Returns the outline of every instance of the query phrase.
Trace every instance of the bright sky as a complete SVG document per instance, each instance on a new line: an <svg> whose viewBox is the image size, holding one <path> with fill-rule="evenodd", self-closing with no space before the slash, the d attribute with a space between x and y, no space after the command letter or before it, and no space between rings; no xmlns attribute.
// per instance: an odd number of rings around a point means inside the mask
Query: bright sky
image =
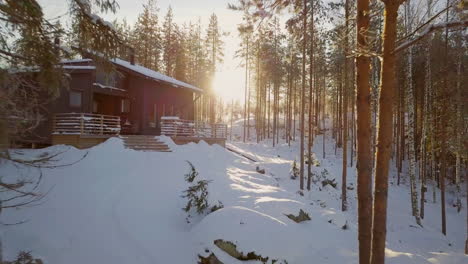
<svg viewBox="0 0 468 264"><path fill-rule="evenodd" d="M214 81L215 89L218 93L227 103L233 99L243 101L244 95L244 78L243 71L239 66L240 62L239 59L234 59L234 54L240 45L237 32L237 26L241 21L241 14L227 9L227 3L236 3L236 0L157 0L157 4L160 9L159 16L161 22L170 4L174 14L176 23L180 24L191 21L197 21L200 17L203 24L207 26L210 14L215 13L217 14L221 30L230 34L224 38L225 46L225 54L224 63L220 68ZM125 17L130 24L134 24L138 15L143 10L143 5L148 0L117 0L120 7L116 14L102 16L107 20L111 21L116 18L123 19ZM51 18L67 13L67 1L61 0L37 0L45 8L46 17Z"/></svg>

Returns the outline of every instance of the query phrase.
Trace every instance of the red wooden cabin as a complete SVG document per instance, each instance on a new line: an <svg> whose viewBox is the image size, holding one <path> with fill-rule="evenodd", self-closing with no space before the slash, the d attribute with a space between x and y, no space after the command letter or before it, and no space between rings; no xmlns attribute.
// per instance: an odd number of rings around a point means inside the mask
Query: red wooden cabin
<svg viewBox="0 0 468 264"><path fill-rule="evenodd" d="M100 135L104 138L117 134L161 135L161 116L176 116L185 120L194 120L194 101L203 91L195 86L188 84L139 65L120 59L111 60L116 69L110 73L104 71L90 59L77 59L62 61L62 67L70 76L69 87L62 89L59 97L50 104L46 120L36 132L42 142L48 144L65 142L53 142L53 136L58 135L82 135L87 134ZM118 134L113 132L118 130Z"/></svg>

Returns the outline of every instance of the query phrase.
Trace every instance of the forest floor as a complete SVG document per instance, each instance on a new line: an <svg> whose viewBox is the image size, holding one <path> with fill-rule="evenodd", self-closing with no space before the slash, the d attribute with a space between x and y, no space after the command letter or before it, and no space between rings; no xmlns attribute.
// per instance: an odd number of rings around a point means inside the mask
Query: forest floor
<svg viewBox="0 0 468 264"><path fill-rule="evenodd" d="M22 224L1 227L0 237L3 243L4 258L11 261L20 250L31 251L32 255L52 264L105 263L198 263L198 255L207 256L213 253L224 263L246 263L231 257L213 243L219 238L234 243L238 250L245 253L253 251L258 255L284 263L358 263L356 182L355 167L348 167L348 212L341 212L341 149L335 153L334 142L327 133L325 144L325 159L322 151L323 135L318 135L314 143L313 183L310 191L299 192L299 179L291 179L290 172L293 161L298 158L298 141L289 146L283 142L273 148L271 140L260 143L245 143L235 140L228 143L230 147L257 161L253 161L216 145L210 146L203 142L179 146L162 136L174 152L168 153L144 152L125 149L120 139L112 139L87 151L65 146L55 146L40 150L13 150L14 155L23 159L30 159L48 154L61 153L52 164L57 165L77 163L69 166L42 169L43 177L39 190L47 195L38 205L17 210L5 210L0 216L1 223L26 222ZM404 181L397 187L393 170L390 181L386 263L402 264L409 263L440 263L453 264L466 263L468 259L463 253L466 230L466 204L459 214L451 205L454 197L450 187L447 194L447 237L440 233L440 203L432 203L432 197L426 202L426 216L420 228L412 217L408 184ZM222 203L224 208L205 215L189 217L182 209L188 201L182 195L189 185L183 178L190 169L186 161L190 161L199 173L196 179L210 180L208 187L208 200L210 205ZM0 174L26 178L39 177L39 169L19 166L3 161L0 168ZM285 214L297 214L302 208L312 220L298 223L288 218ZM234 134L239 139L241 121L235 123ZM321 184L326 179L337 182L337 187ZM264 174L257 172L257 168L266 170ZM262 263L256 260L248 263Z"/></svg>

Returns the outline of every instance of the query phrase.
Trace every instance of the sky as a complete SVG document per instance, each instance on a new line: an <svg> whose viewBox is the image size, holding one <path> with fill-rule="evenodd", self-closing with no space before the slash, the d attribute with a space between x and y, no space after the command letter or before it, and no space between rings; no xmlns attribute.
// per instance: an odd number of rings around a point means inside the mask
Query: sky
<svg viewBox="0 0 468 264"><path fill-rule="evenodd" d="M191 21L196 21L200 18L203 24L207 26L210 14L215 13L218 17L221 30L230 34L223 39L225 43L224 52L225 54L224 61L216 75L214 82L214 90L227 102L234 100L243 100L244 96L244 78L243 69L239 68L240 60L234 57L234 52L240 47L240 42L237 32L237 26L241 21L241 14L227 9L227 4L238 2L235 0L157 0L157 5L160 9L159 14L160 21L162 21L166 13L169 6L171 6L173 10L175 22L179 24ZM124 18L131 24L134 24L139 14L143 9L143 5L148 0L117 0L120 7L116 14L100 15L110 22L116 18L120 20ZM43 6L45 14L47 18L54 18L67 13L67 7L68 1L64 0L39 0L38 2Z"/></svg>

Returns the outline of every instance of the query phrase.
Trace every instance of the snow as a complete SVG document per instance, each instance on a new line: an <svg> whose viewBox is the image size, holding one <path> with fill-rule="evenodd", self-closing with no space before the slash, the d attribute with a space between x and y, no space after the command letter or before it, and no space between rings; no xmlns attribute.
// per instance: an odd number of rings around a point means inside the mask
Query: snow
<svg viewBox="0 0 468 264"><path fill-rule="evenodd" d="M133 71L140 74L144 75L146 77L159 81L165 82L172 85L174 87L181 87L185 88L190 89L196 92L203 92L203 90L190 84L180 81L165 75L142 66L137 64L131 64L130 62L117 58L110 60L115 64ZM74 63L89 62L93 60L87 59L75 59L73 60L64 60L61 62L66 64L70 63ZM67 65L62 67L69 69L73 69L73 67L77 67L74 69L88 69L85 67L95 67L93 66L71 66ZM96 68L91 68L94 69Z"/></svg>
<svg viewBox="0 0 468 264"><path fill-rule="evenodd" d="M16 150L14 155L29 158L37 157L46 152L50 154L61 152L54 164L68 164L78 160L88 153L84 159L74 165L43 170L44 178L39 188L43 192L51 190L39 205L18 210L4 210L0 216L2 224L26 220L25 224L0 227L5 259L12 259L19 250L26 250L49 263L197 263L197 254L207 256L206 249L212 252L224 263L261 263L237 261L212 244L215 238L235 242L238 249L244 252L254 251L258 254L276 259L284 259L291 263L358 263L357 250L357 213L355 167L348 168L349 193L349 212L340 212L341 152L334 153L333 143L328 134L326 142L326 159L322 158L322 136L317 136L314 146L315 157L321 165L312 167L315 173L320 174L326 169L338 183L337 189L317 183L302 196L298 192L298 180L290 180L289 173L293 160L297 159L298 141L290 147L282 143L273 149L269 140L259 144L247 142L232 141L228 145L258 161L254 162L217 145L209 146L205 141L178 146L168 136L157 137L172 149L171 153L143 152L125 149L121 140L116 137L85 151L61 145L39 150ZM389 195L388 234L386 255L388 264L421 263L465 264L468 259L463 253L465 235L466 205L460 214L454 208L447 206L448 234L444 237L440 231L440 204L427 201L423 228L416 226L411 215L409 188L405 183L397 187L391 177ZM180 196L188 186L183 177L189 170L186 160L192 162L199 173L198 179L211 180L208 187L210 205L221 201L225 207L205 216L191 218L190 223L186 222L187 213L182 210L187 201ZM0 174L32 177L37 176L38 170L14 165L6 161L0 164ZM297 224L284 215L297 214L301 208L311 216L311 220ZM265 174L256 173L256 166L266 170ZM237 120L233 132L242 131ZM449 187L447 195L448 204L453 197ZM346 230L341 229L345 222L350 227Z"/></svg>
<svg viewBox="0 0 468 264"><path fill-rule="evenodd" d="M114 63L121 66L143 75L147 77L152 79L162 81L171 84L176 87L181 87L190 89L196 92L203 92L203 90L199 88L194 86L167 76L160 73L139 65L137 64L131 64L130 62L120 59L117 58L112 60Z"/></svg>
<svg viewBox="0 0 468 264"><path fill-rule="evenodd" d="M107 89L119 91L126 92L126 90L125 89L115 88L117 87L108 86L98 83L94 83L92 84L98 87L103 89Z"/></svg>
<svg viewBox="0 0 468 264"><path fill-rule="evenodd" d="M88 59L84 58L86 59L65 59L60 62L63 63L76 63L91 62L92 60L93 59Z"/></svg>
<svg viewBox="0 0 468 264"><path fill-rule="evenodd" d="M114 27L113 24L100 17L100 16L90 11L91 8L81 8L80 10L84 12L91 20L94 24L101 24L107 27L112 31L117 33L117 31ZM79 3L84 7L90 7L90 5L89 0L78 0Z"/></svg>
<svg viewBox="0 0 468 264"><path fill-rule="evenodd" d="M161 119L164 120L179 120L179 117L177 116L162 116Z"/></svg>
<svg viewBox="0 0 468 264"><path fill-rule="evenodd" d="M64 69L77 70L83 69L81 70L93 70L97 68L94 66L87 66L71 65L65 65L61 67Z"/></svg>

